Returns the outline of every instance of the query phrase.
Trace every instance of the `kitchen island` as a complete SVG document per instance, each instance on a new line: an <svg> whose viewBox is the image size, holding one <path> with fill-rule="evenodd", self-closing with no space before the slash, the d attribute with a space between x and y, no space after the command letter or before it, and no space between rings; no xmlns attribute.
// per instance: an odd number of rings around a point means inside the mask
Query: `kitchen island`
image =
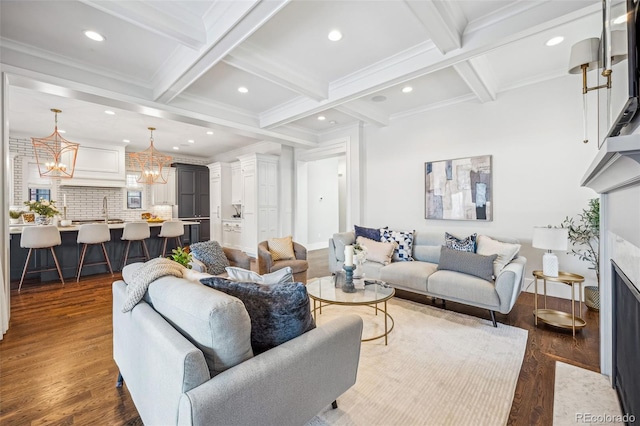
<svg viewBox="0 0 640 426"><path fill-rule="evenodd" d="M82 244L77 243L79 226L70 226L68 227L57 227L60 231L62 244L54 248L65 280L75 278L79 261ZM10 280L19 282L29 250L20 247L21 232L24 226L37 226L29 224L10 225ZM104 243L114 272L121 271L123 267L122 263L127 242L121 240L124 223L108 224L111 236L111 241ZM99 245L89 247L85 259L85 265L82 272L82 276L98 274L108 272L107 265L86 266L86 263L91 263L103 261L104 257ZM151 222L150 227L150 238L145 240L151 258L161 256L163 238L157 237L161 229L162 222ZM56 268L50 250L36 250L32 255L30 269L49 267ZM200 222L183 221L185 228L185 233L182 238L182 246L200 241ZM40 277L41 281L59 280L56 271L41 272ZM132 243L130 257L140 256L142 252L140 243ZM167 254L175 247L175 242L169 239L167 246ZM29 274L26 278L37 276L37 274Z"/></svg>

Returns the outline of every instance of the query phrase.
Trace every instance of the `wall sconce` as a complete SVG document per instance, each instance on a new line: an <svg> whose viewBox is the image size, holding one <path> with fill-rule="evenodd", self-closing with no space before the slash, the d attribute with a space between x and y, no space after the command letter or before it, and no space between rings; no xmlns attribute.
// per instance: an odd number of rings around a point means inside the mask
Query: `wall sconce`
<svg viewBox="0 0 640 426"><path fill-rule="evenodd" d="M587 92L604 88L611 89L611 73L612 71L610 67L603 69L602 74L606 79L606 83L598 86L588 87L587 76L587 72L595 69L603 67L601 51L601 43L599 38L591 38L580 41L572 46L569 64L569 74L575 74L582 73L583 81L583 115L584 135L583 142L588 144L587 107ZM626 33L623 31L611 31L611 65L615 64L627 58Z"/></svg>

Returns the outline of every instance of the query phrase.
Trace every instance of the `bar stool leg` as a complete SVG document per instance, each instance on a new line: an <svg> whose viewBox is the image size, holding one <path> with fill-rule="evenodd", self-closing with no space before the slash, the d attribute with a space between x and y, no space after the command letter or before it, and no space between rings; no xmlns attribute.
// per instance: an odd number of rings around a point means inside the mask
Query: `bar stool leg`
<svg viewBox="0 0 640 426"><path fill-rule="evenodd" d="M27 270L29 261L32 254L33 249L31 248L30 247L28 254L23 271L19 285L18 293L19 292L21 291L21 287L23 283L24 278Z"/></svg>
<svg viewBox="0 0 640 426"><path fill-rule="evenodd" d="M132 240L128 240L126 249L125 250L124 260L123 263L122 267L126 266L129 252L131 241Z"/></svg>
<svg viewBox="0 0 640 426"><path fill-rule="evenodd" d="M76 282L79 282L79 280L84 261L87 249L88 244L84 243L86 244L83 244L80 261L78 267L77 273L77 277Z"/></svg>
<svg viewBox="0 0 640 426"><path fill-rule="evenodd" d="M146 245L145 240L141 240L143 248L147 261L151 259L150 258L148 250Z"/></svg>
<svg viewBox="0 0 640 426"><path fill-rule="evenodd" d="M103 241L103 243L100 243L102 247L103 252L110 272L112 276L114 275L113 272L110 260L107 253L106 248Z"/></svg>
<svg viewBox="0 0 640 426"><path fill-rule="evenodd" d="M51 252L53 256L60 279L63 285L65 284L61 270L59 264L57 257L53 248L54 247L50 247Z"/></svg>
<svg viewBox="0 0 640 426"><path fill-rule="evenodd" d="M162 257L165 257L166 254L166 250L168 238L167 237L163 237L163 242L162 253Z"/></svg>
<svg viewBox="0 0 640 426"><path fill-rule="evenodd" d="M174 238L176 238L176 242L177 246L175 247L182 247L182 242L180 237L178 236L176 237Z"/></svg>

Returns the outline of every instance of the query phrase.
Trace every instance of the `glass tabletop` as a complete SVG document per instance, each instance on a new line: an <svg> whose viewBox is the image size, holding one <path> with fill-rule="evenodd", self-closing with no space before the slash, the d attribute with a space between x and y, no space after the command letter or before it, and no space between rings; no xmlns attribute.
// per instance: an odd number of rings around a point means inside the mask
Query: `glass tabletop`
<svg viewBox="0 0 640 426"><path fill-rule="evenodd" d="M347 304L352 305L377 303L390 299L395 293L394 287L387 287L378 283L365 285L365 289L356 289L356 293L344 293L340 287L335 288L334 277L328 275L327 277L317 278L310 281L306 286L308 294L313 299L336 304Z"/></svg>

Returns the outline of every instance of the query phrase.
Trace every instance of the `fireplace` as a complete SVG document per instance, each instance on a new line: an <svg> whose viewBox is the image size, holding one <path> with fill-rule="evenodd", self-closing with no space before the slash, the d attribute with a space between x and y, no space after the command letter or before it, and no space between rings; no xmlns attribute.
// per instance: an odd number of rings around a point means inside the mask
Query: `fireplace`
<svg viewBox="0 0 640 426"><path fill-rule="evenodd" d="M613 322L612 339L613 346L612 369L612 383L618 395L623 414L627 414L628 424L634 424L637 419L640 425L640 364L639 360L640 350L640 293L637 288L612 259Z"/></svg>

